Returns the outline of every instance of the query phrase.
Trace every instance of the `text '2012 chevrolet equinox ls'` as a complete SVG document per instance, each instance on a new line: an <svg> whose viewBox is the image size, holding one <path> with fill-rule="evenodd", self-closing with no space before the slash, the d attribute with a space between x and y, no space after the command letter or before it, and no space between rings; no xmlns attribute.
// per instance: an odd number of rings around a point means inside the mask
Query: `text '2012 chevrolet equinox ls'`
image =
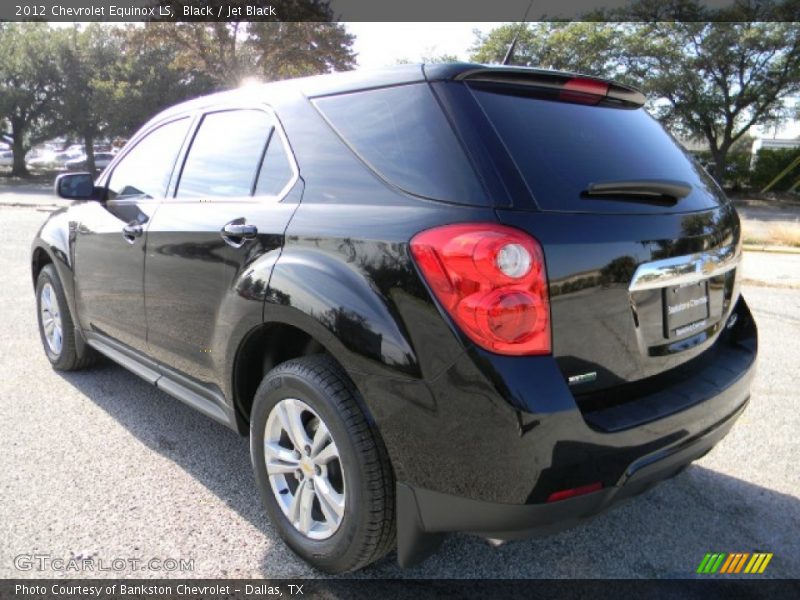
<svg viewBox="0 0 800 600"><path fill-rule="evenodd" d="M434 551L448 531L504 540L557 531L669 478L714 447L745 409L757 351L755 324L737 285L742 240L737 214L717 185L644 110L642 93L612 82L552 71L454 64L405 66L371 73L351 72L250 87L193 100L164 111L143 127L95 182L88 174L65 174L56 181L57 194L77 201L48 218L33 242L32 265L42 343L52 365L61 371L86 367L101 353L205 414L250 437L254 475L268 515L292 549L321 570L340 573L367 565L397 547L400 565L412 565Z"/></svg>

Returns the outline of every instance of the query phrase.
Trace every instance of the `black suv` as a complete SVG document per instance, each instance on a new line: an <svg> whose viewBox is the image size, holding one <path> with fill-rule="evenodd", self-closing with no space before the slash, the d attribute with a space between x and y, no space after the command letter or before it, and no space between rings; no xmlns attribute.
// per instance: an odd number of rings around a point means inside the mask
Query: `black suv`
<svg viewBox="0 0 800 600"><path fill-rule="evenodd" d="M33 242L32 267L43 347L56 370L86 367L101 353L184 402L250 438L254 473L266 510L288 544L308 562L331 573L367 566L397 546L400 565L411 565L435 550L447 532L461 531L501 540L554 531L576 523L679 472L713 447L729 430L746 406L756 355L756 329L737 282L741 235L737 213L711 178L644 110L642 93L609 81L544 70L452 64L402 67L369 73L352 72L251 87L197 99L162 112L140 130L95 183L89 174L64 174L55 182L58 195L77 201L50 216Z"/></svg>

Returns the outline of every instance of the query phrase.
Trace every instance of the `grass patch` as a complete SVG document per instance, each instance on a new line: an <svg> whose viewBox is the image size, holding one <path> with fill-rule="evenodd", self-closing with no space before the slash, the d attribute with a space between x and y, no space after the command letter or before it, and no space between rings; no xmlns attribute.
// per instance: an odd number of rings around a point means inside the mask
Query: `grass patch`
<svg viewBox="0 0 800 600"><path fill-rule="evenodd" d="M800 247L800 223L787 224L785 223L776 225L769 228L770 237L776 244L794 247Z"/></svg>
<svg viewBox="0 0 800 600"><path fill-rule="evenodd" d="M755 228L748 228L747 223L744 223L743 242L747 244L766 246L783 246L796 248L800 248L800 222L796 221L794 222L786 222Z"/></svg>

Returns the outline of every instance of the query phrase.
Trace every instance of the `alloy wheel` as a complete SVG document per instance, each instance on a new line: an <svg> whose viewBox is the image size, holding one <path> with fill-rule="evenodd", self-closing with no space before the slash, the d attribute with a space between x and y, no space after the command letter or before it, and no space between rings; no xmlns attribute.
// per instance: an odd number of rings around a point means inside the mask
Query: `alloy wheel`
<svg viewBox="0 0 800 600"><path fill-rule="evenodd" d="M44 336L51 351L57 356L61 354L63 343L63 329L60 311L54 288L50 283L46 283L42 288L40 296L40 308L41 320Z"/></svg>
<svg viewBox="0 0 800 600"><path fill-rule="evenodd" d="M266 468L273 494L283 513L298 532L311 539L322 540L329 538L338 530L345 513L345 486L343 468L338 450L327 426L318 414L307 404L300 399L286 398L275 404L268 417L265 430L264 445Z"/></svg>

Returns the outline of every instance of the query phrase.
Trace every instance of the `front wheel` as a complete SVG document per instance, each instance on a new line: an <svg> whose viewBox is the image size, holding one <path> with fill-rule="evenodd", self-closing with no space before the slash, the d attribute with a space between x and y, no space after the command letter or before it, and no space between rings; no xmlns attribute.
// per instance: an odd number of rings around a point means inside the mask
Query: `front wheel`
<svg viewBox="0 0 800 600"><path fill-rule="evenodd" d="M312 565L328 573L339 573L358 569L379 559L392 549L395 541L394 478L385 449L376 428L366 418L354 386L338 364L326 355L317 355L289 361L278 366L265 376L255 395L250 427L251 453L255 477L266 510L283 538L294 551Z"/></svg>
<svg viewBox="0 0 800 600"><path fill-rule="evenodd" d="M53 265L49 264L42 268L37 278L36 293L39 330L42 343L45 353L53 368L64 371L76 370L88 367L96 361L96 354L89 346L77 344L73 320L69 310L62 284Z"/></svg>

